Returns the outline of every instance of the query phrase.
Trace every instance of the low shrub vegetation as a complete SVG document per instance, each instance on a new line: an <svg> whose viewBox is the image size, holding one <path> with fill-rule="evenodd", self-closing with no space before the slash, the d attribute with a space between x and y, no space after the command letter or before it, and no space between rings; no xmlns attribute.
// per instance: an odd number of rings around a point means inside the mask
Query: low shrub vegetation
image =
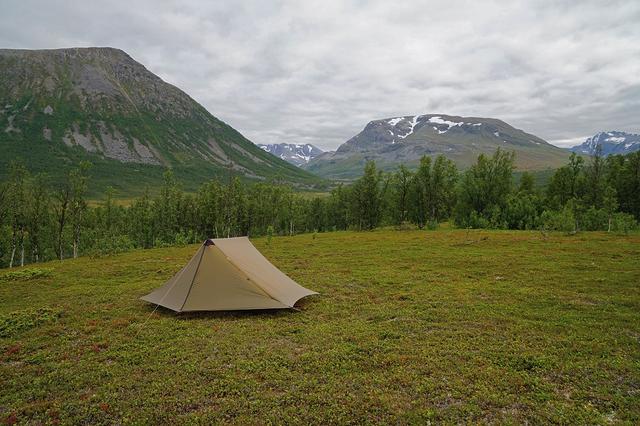
<svg viewBox="0 0 640 426"><path fill-rule="evenodd" d="M24 268L19 270L11 271L0 273L0 281L26 281L43 278L47 278L52 276L53 268Z"/></svg>
<svg viewBox="0 0 640 426"><path fill-rule="evenodd" d="M87 257L55 263L55 282L39 277L24 285L0 280L0 314L3 336L0 340L0 421L22 424L259 424L425 424L430 423L565 424L638 424L640 420L638 385L640 381L640 236L590 231L567 236L562 232L440 229L433 231L404 230L351 231L253 239L255 246L271 261L300 284L321 293L301 300L297 310L176 314L138 300L182 268L197 249L197 245L139 250L93 259Z"/></svg>
<svg viewBox="0 0 640 426"><path fill-rule="evenodd" d="M16 335L23 331L28 330L43 324L54 322L58 319L62 312L61 310L44 307L45 308L29 309L11 312L5 315L0 316L0 337L11 337Z"/></svg>

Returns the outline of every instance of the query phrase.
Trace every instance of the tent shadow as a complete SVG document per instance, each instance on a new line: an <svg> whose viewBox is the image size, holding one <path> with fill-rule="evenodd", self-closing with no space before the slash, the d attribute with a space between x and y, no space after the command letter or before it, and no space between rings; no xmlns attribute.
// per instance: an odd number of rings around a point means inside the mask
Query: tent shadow
<svg viewBox="0 0 640 426"><path fill-rule="evenodd" d="M294 308L286 309L262 309L240 310L216 311L200 311L176 312L162 306L147 305L146 309L150 314L153 313L164 318L174 318L178 320L193 320L216 319L236 320L254 317L257 318L272 318L281 317L303 313L309 308L316 303L316 297L306 297L296 302Z"/></svg>

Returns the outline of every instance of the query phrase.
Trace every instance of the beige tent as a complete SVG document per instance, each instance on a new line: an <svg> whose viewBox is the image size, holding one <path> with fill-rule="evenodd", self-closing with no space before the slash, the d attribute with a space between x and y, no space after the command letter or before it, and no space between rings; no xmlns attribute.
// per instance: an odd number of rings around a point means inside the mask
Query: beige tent
<svg viewBox="0 0 640 426"><path fill-rule="evenodd" d="M161 287L140 299L180 312L194 311L240 310L292 308L297 301L303 297L317 293L300 286L269 262L252 244L247 237L221 239L207 239L185 267Z"/></svg>

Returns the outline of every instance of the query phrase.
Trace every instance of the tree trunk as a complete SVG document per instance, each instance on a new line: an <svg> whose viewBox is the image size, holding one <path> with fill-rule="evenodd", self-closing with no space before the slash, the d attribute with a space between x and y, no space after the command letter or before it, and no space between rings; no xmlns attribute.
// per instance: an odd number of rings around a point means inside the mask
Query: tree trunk
<svg viewBox="0 0 640 426"><path fill-rule="evenodd" d="M63 260L63 237L64 223L62 220L59 224L58 233L58 252L59 260Z"/></svg>
<svg viewBox="0 0 640 426"><path fill-rule="evenodd" d="M12 268L15 256L16 248L15 243L14 243L12 248L12 252L10 260L9 268Z"/></svg>
<svg viewBox="0 0 640 426"><path fill-rule="evenodd" d="M24 245L24 241L21 246L21 266L24 266L24 257L25 259L24 252L25 254Z"/></svg>
<svg viewBox="0 0 640 426"><path fill-rule="evenodd" d="M17 247L17 236L15 227L14 227L12 235L12 251L9 266L9 268L12 268L14 263L15 255Z"/></svg>
<svg viewBox="0 0 640 426"><path fill-rule="evenodd" d="M611 216L609 216L608 221L608 228L607 232L609 233L611 230L612 219Z"/></svg>
<svg viewBox="0 0 640 426"><path fill-rule="evenodd" d="M62 243L62 238L60 235L59 239L58 250L59 256L59 260L63 260Z"/></svg>

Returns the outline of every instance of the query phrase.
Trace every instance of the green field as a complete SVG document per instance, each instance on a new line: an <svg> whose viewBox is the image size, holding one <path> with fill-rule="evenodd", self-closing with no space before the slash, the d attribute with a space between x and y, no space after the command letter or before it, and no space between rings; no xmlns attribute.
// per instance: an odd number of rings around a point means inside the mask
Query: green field
<svg viewBox="0 0 640 426"><path fill-rule="evenodd" d="M145 304L137 298L164 282L187 262L197 247L154 249L95 259L85 258L41 265L34 277L2 271L0 279L0 422L80 424L168 424L228 422L234 424L423 424L428 422L608 424L640 422L640 234L625 236L586 232L573 236L532 232L442 230L436 231L409 231L343 232L278 238L253 240L257 247L276 265L301 284L322 294L302 300L297 311L177 314Z"/></svg>

